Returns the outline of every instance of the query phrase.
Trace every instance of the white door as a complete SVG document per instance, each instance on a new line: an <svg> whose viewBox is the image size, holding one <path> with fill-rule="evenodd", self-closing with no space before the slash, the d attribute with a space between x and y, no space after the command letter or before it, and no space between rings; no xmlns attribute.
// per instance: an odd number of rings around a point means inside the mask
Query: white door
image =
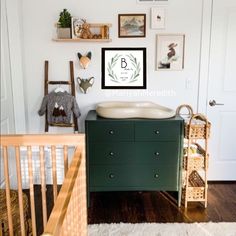
<svg viewBox="0 0 236 236"><path fill-rule="evenodd" d="M0 96L1 102L1 134L5 134L14 133L15 129L14 124L13 100L12 91L11 74L10 63L9 42L8 34L7 21L5 0L1 1L1 98Z"/></svg>
<svg viewBox="0 0 236 236"><path fill-rule="evenodd" d="M6 9L5 0L1 1L1 82L1 91L0 98L1 102L0 125L1 130L0 131L1 134L6 134L15 133L14 116L13 105L12 86L11 71L10 62L9 41L7 23ZM4 187L5 183L4 179L3 162L3 158L0 158L0 188ZM10 175L12 179L12 173L16 173L14 161L11 162L9 162Z"/></svg>
<svg viewBox="0 0 236 236"><path fill-rule="evenodd" d="M212 23L209 72L208 94L207 109L207 115L212 124L210 144L209 180L236 180L236 0L213 0Z"/></svg>

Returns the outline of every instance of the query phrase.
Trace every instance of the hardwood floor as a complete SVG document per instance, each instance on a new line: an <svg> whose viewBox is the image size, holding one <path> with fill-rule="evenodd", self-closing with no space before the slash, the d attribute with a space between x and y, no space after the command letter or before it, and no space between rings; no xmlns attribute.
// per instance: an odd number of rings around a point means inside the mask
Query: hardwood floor
<svg viewBox="0 0 236 236"><path fill-rule="evenodd" d="M88 211L88 220L89 224L102 223L114 223L127 222L132 223L155 222L163 223L170 222L206 222L210 221L217 222L236 222L236 182L228 182L221 183L213 182L209 184L208 193L208 207L205 209L200 203L191 203L187 209L182 208L178 208L172 197L176 194L170 193L171 197L163 192L107 192L91 193L91 205Z"/></svg>
<svg viewBox="0 0 236 236"><path fill-rule="evenodd" d="M209 183L208 194L208 207L205 209L202 205L197 203L189 204L189 208L185 209L183 207L178 208L175 201L176 193L154 192L107 192L91 193L91 204L88 210L88 224L109 223L121 223L119 222L133 223L156 222L156 223L179 222L184 222L188 223L193 222L206 222L210 221L215 222L236 222L236 182L228 182L220 183L215 182ZM37 235L40 235L43 231L41 196L40 186L35 186L36 207L37 231ZM47 186L47 202L48 216L53 208L53 195L52 186ZM29 196L29 190L24 190L25 193ZM58 190L61 188L58 185Z"/></svg>

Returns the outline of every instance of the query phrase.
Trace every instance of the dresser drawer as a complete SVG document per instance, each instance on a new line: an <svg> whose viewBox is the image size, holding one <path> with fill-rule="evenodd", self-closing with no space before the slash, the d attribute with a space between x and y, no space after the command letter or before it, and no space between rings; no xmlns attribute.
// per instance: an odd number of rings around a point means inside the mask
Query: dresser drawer
<svg viewBox="0 0 236 236"><path fill-rule="evenodd" d="M90 143L91 147L92 147L89 151L89 164L101 165L132 164L147 164L170 165L178 165L178 142L105 142L107 143L101 142L97 142L95 143Z"/></svg>
<svg viewBox="0 0 236 236"><path fill-rule="evenodd" d="M94 143L90 143L91 149L90 147L89 154L89 162L91 165L95 164L99 165L103 164L106 165L119 164L123 164L132 163L134 160L136 151L135 148L136 146L134 142L105 142L107 143L101 142L92 142Z"/></svg>
<svg viewBox="0 0 236 236"><path fill-rule="evenodd" d="M146 189L167 190L175 190L178 185L178 168L173 166L167 166L163 167L163 166L156 167L152 165L128 165L112 166L94 165L90 165L90 185L91 189L94 187L102 187L106 188L109 187L113 187L118 189L123 188L124 190L128 187L133 187Z"/></svg>
<svg viewBox="0 0 236 236"><path fill-rule="evenodd" d="M131 122L118 122L120 121L113 122L109 122L105 121L107 122L92 122L88 124L87 129L88 129L87 134L88 132L89 137L88 137L90 141L133 141L134 139L134 124Z"/></svg>
<svg viewBox="0 0 236 236"><path fill-rule="evenodd" d="M180 133L180 124L179 122L175 122L169 121L166 120L165 122L161 121L153 121L146 122L140 121L135 123L135 140L138 141L170 141L179 139Z"/></svg>
<svg viewBox="0 0 236 236"><path fill-rule="evenodd" d="M173 142L169 141L167 142L136 142L135 150L135 162L144 163L142 164L172 165L178 165L179 156L178 155L178 143L173 141Z"/></svg>

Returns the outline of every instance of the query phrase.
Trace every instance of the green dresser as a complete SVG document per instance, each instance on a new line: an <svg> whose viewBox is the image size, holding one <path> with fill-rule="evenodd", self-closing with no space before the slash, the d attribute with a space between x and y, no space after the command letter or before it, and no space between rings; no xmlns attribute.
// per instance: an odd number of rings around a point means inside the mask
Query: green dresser
<svg viewBox="0 0 236 236"><path fill-rule="evenodd" d="M180 206L181 192L181 158L183 135L183 119L178 116L168 119L155 120L153 119L107 119L97 116L96 111L90 111L87 116L85 121L86 137L87 165L87 173L88 203L90 192L103 191L178 191L179 199L178 203Z"/></svg>

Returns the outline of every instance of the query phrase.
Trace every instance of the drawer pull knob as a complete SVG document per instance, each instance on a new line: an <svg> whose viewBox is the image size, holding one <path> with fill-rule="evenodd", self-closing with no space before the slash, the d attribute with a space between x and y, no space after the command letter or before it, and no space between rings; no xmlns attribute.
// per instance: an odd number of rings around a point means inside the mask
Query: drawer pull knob
<svg viewBox="0 0 236 236"><path fill-rule="evenodd" d="M111 130L110 129L109 134L113 135L115 133L113 132L115 131Z"/></svg>
<svg viewBox="0 0 236 236"><path fill-rule="evenodd" d="M109 178L112 179L116 176L113 174L109 174Z"/></svg>
<svg viewBox="0 0 236 236"><path fill-rule="evenodd" d="M155 154L154 152L155 156L159 156L159 152L155 152Z"/></svg>
<svg viewBox="0 0 236 236"><path fill-rule="evenodd" d="M114 152L111 151L109 154L110 156L114 156Z"/></svg>
<svg viewBox="0 0 236 236"><path fill-rule="evenodd" d="M153 131L156 133L154 134L159 134L159 131L157 130Z"/></svg>
<svg viewBox="0 0 236 236"><path fill-rule="evenodd" d="M157 174L155 174L154 177L157 178L160 176Z"/></svg>

